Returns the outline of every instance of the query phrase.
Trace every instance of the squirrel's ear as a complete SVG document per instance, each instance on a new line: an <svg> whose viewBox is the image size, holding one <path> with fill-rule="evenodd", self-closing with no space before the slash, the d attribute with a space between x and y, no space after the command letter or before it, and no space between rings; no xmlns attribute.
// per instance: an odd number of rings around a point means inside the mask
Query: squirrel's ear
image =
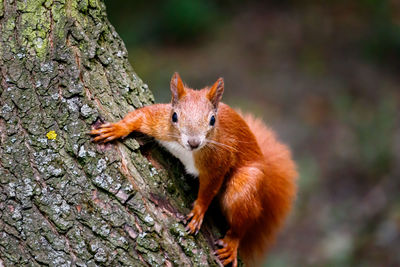
<svg viewBox="0 0 400 267"><path fill-rule="evenodd" d="M186 93L186 91L183 83L178 73L176 72L175 72L171 79L170 86L171 91L172 95L172 101L171 101L173 105L177 103L181 97L183 97Z"/></svg>
<svg viewBox="0 0 400 267"><path fill-rule="evenodd" d="M219 103L222 97L222 96L224 89L224 82L223 78L219 78L213 85L209 90L207 94L207 97L211 102L214 106L215 109L217 109Z"/></svg>

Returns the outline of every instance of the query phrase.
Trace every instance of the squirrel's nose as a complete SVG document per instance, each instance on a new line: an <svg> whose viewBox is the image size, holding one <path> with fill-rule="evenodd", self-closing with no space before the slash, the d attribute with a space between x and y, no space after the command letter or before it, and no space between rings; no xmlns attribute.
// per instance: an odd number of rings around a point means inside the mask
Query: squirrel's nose
<svg viewBox="0 0 400 267"><path fill-rule="evenodd" d="M191 149L195 149L199 147L200 144L200 140L196 138L190 138L189 140L188 138L188 143Z"/></svg>

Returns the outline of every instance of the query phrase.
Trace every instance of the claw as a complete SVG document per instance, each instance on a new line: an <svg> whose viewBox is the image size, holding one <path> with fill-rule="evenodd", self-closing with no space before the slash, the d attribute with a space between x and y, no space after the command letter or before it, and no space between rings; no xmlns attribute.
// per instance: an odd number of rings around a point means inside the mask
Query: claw
<svg viewBox="0 0 400 267"><path fill-rule="evenodd" d="M218 259L224 266L230 264L228 263L232 263L232 266L237 266L237 251L239 244L239 239L235 238L232 238L228 236L215 242L217 244L222 247L222 248L215 251L215 254Z"/></svg>
<svg viewBox="0 0 400 267"><path fill-rule="evenodd" d="M113 130L109 128L101 128L103 129L99 129L99 133L104 134L109 133Z"/></svg>
<svg viewBox="0 0 400 267"><path fill-rule="evenodd" d="M105 142L109 142L115 139L115 137L113 136L109 136L111 137L107 137L104 141Z"/></svg>
<svg viewBox="0 0 400 267"><path fill-rule="evenodd" d="M98 142L102 140L103 138L100 136L98 136L93 139L95 142Z"/></svg>
<svg viewBox="0 0 400 267"><path fill-rule="evenodd" d="M186 216L187 226L187 231L191 234L197 235L201 227L206 209L202 206L195 203L194 206L190 213Z"/></svg>
<svg viewBox="0 0 400 267"><path fill-rule="evenodd" d="M216 252L218 255L223 254L229 251L229 248L225 247L221 249L218 249Z"/></svg>
<svg viewBox="0 0 400 267"><path fill-rule="evenodd" d="M220 239L214 242L216 243L213 244L220 246L221 247L225 247L228 245L221 239Z"/></svg>
<svg viewBox="0 0 400 267"><path fill-rule="evenodd" d="M89 133L92 135L97 135L98 133L98 129L93 129L95 130L91 130Z"/></svg>
<svg viewBox="0 0 400 267"><path fill-rule="evenodd" d="M219 260L223 260L230 257L231 256L231 252L227 251L227 252L219 254L217 256Z"/></svg>
<svg viewBox="0 0 400 267"><path fill-rule="evenodd" d="M232 262L232 267L237 267L237 258L235 258L231 257L223 261L222 262L222 263L224 266L227 265Z"/></svg>
<svg viewBox="0 0 400 267"><path fill-rule="evenodd" d="M95 135L94 139L92 139L96 142L101 142L105 143L129 134L129 129L128 129L124 126L119 123L105 123L101 125L100 125L98 129L93 129L90 133L91 135Z"/></svg>
<svg viewBox="0 0 400 267"><path fill-rule="evenodd" d="M186 216L186 220L190 220L194 215L193 212L191 212Z"/></svg>
<svg viewBox="0 0 400 267"><path fill-rule="evenodd" d="M202 218L197 222L196 226L197 230L196 229L195 235L197 235L200 230L203 220L203 218Z"/></svg>

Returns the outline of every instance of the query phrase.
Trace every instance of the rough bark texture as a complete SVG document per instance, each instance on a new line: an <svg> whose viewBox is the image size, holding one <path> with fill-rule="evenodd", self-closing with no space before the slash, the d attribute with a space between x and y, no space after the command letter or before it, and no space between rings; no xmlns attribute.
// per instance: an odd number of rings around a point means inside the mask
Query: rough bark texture
<svg viewBox="0 0 400 267"><path fill-rule="evenodd" d="M164 266L217 265L212 254L211 236L217 235L217 231L206 223L198 237L192 237L185 232L181 214L187 214L196 191L190 189L178 163L155 145L146 144L142 146L133 138L107 145L93 144L88 133L92 126L101 120L116 121L133 109L152 102L153 98L146 85L136 76L128 62L126 49L106 17L104 2L96 0L0 0L0 189L0 266L46 265L53 266Z"/></svg>

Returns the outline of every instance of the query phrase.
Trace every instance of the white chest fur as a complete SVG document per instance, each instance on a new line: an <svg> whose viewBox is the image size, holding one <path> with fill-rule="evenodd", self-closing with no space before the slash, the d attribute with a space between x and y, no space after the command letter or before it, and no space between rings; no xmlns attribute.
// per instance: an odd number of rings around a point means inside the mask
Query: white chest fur
<svg viewBox="0 0 400 267"><path fill-rule="evenodd" d="M195 166L193 152L190 151L184 148L178 143L174 141L163 141L159 140L159 143L163 146L171 153L181 161L185 167L187 173L197 176L199 175L198 169Z"/></svg>

